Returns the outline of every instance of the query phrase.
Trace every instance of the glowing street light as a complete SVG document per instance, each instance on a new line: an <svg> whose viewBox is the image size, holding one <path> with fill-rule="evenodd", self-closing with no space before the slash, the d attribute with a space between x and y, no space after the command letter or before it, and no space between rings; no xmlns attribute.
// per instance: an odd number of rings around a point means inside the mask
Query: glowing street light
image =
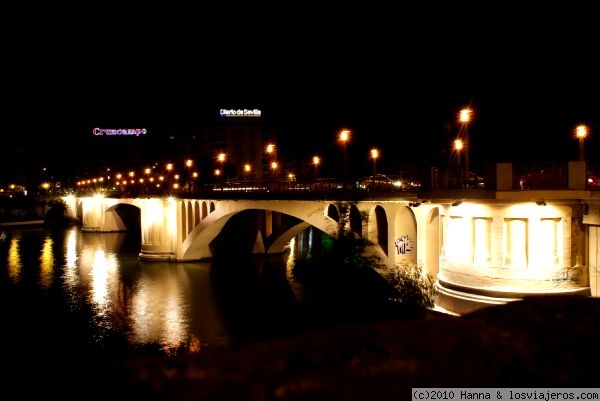
<svg viewBox="0 0 600 401"><path fill-rule="evenodd" d="M265 150L268 156L268 163L271 164L275 161L275 155L274 157L275 149L275 145L271 143L269 143L268 145L267 143ZM272 172L269 174L272 175Z"/></svg>
<svg viewBox="0 0 600 401"><path fill-rule="evenodd" d="M343 146L344 154L344 177L346 178L348 177L348 173L347 152L347 142L349 141L350 137L351 131L345 129L341 131L340 130L339 139Z"/></svg>
<svg viewBox="0 0 600 401"><path fill-rule="evenodd" d="M192 188L191 171L190 171L193 164L193 160L191 159L187 159L185 163L186 166L188 171L187 172L188 183L187 188L188 192L192 192Z"/></svg>
<svg viewBox="0 0 600 401"><path fill-rule="evenodd" d="M217 160L220 164L220 169L215 170L215 174L219 179L219 175L223 177L221 179L224 184L225 179L224 162L226 158L226 157L225 153L219 153L217 157Z"/></svg>
<svg viewBox="0 0 600 401"><path fill-rule="evenodd" d="M371 157L373 160L373 178L376 174L376 161L379 156L379 152L378 149L374 148L370 150L371 156Z"/></svg>
<svg viewBox="0 0 600 401"><path fill-rule="evenodd" d="M315 180L318 176L318 167L320 163L320 158L318 156L314 156L313 159L312 159L315 171Z"/></svg>
<svg viewBox="0 0 600 401"><path fill-rule="evenodd" d="M576 127L576 137L578 138L579 144L579 160L581 161L585 161L584 142L588 134L588 131L586 126L584 125L580 125Z"/></svg>
<svg viewBox="0 0 600 401"><path fill-rule="evenodd" d="M464 123L468 123L470 121L472 110L465 108L466 109L462 109L459 114L459 121Z"/></svg>
<svg viewBox="0 0 600 401"><path fill-rule="evenodd" d="M461 166L461 150L463 149L464 145L463 141L460 139L456 139L454 142L454 148L456 151L457 163L457 167L459 182L459 183L462 188L463 178L463 174Z"/></svg>
<svg viewBox="0 0 600 401"><path fill-rule="evenodd" d="M460 139L456 139L454 142L454 147L457 153L457 164L460 169L461 166L461 158L460 153L463 148L464 145L462 140Z"/></svg>
<svg viewBox="0 0 600 401"><path fill-rule="evenodd" d="M224 153L220 153L218 156L217 160L220 162L221 170L222 171L224 171L224 163L226 156Z"/></svg>
<svg viewBox="0 0 600 401"><path fill-rule="evenodd" d="M468 125L472 118L472 110L468 108L465 108L459 111L459 123L460 121L459 137L463 142L461 148L465 149L464 155L465 159L465 169L468 173L470 167L469 164L469 158L470 140L469 136Z"/></svg>

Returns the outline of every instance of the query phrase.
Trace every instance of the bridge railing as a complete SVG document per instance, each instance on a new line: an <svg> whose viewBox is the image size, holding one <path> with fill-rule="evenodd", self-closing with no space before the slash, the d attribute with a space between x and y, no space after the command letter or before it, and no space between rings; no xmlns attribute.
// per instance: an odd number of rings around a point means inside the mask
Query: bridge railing
<svg viewBox="0 0 600 401"><path fill-rule="evenodd" d="M182 182L165 182L161 185L142 184L114 185L94 185L76 189L76 195L87 195L100 193L104 196L117 197L170 196L186 197L215 196L233 198L244 192L244 196L275 198L279 196L305 198L313 198L339 196L363 197L374 194L405 194L439 190L498 190L496 182L498 165L493 165L482 175L469 171L453 170L441 171L434 167L423 169L415 176L410 177L378 175L374 176L356 177L347 180L343 180L333 177L326 177L315 179L277 178L271 177L264 180L245 179L241 180L228 179L221 182L204 183L192 181ZM501 190L553 189L569 189L569 162L559 163L532 163L510 164L511 177L505 177L513 182L510 187ZM592 165L587 168L586 182L580 184L589 190L600 190L600 166Z"/></svg>

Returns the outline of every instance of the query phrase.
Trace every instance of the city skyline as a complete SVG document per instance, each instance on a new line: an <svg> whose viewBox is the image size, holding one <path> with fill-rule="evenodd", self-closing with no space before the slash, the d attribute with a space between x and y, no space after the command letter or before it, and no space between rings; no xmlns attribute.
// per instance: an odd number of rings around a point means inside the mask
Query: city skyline
<svg viewBox="0 0 600 401"><path fill-rule="evenodd" d="M71 21L64 25L43 22L30 28L41 34L36 40L11 40L6 53L8 61L3 96L7 105L2 129L1 176L8 179L27 166L59 166L64 170L95 159L98 142L92 129L148 129L143 144L151 148L136 151L160 152L171 139L195 133L213 124L221 108L261 109L263 122L277 127L280 155L298 163L308 162L318 153L326 164L340 158L341 149L335 138L343 127L354 132L347 151L354 162L367 164L371 147L381 148L379 164L383 170L390 163L420 163L445 167L458 129L456 121L460 108L473 107L470 150L473 166L497 162L569 161L579 157L575 126L586 123L590 135L585 141L586 159L597 164L600 151L600 82L598 61L590 56L595 40L591 24L585 23L586 9L572 8L572 20L564 10L523 10L518 14L500 12L506 18L498 23L481 13L478 18L423 18L421 14L414 16L424 24L401 24L378 14L374 28L367 28L356 15L347 20L352 29L341 30L339 25L311 16L310 32L302 19L276 20L269 29L259 29L260 20L230 22L231 13L223 20L230 29L214 31L194 23L176 29L152 30L121 26L117 29L101 29L102 25ZM130 138L117 143L119 162L132 144ZM431 28L429 36L420 31Z"/></svg>

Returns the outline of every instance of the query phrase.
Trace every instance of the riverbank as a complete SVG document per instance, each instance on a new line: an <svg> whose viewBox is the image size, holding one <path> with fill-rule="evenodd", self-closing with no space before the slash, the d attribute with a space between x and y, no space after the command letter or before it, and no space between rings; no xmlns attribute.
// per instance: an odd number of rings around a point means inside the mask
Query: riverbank
<svg viewBox="0 0 600 401"><path fill-rule="evenodd" d="M45 221L42 219L36 219L34 220L28 220L10 221L6 222L0 221L0 228L4 227L9 228L14 227L16 228L28 226L40 226L45 224Z"/></svg>

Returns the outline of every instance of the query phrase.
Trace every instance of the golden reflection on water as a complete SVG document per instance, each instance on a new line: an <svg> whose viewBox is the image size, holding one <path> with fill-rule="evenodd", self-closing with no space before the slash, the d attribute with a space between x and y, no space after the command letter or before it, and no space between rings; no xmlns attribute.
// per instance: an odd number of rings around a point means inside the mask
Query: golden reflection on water
<svg viewBox="0 0 600 401"><path fill-rule="evenodd" d="M94 307L96 317L101 319L105 328L116 328L120 325L128 325L130 341L137 344L159 344L167 353L175 351L186 343L190 350L201 348L199 340L192 337L188 339L189 323L189 303L185 290L187 279L186 274L175 274L172 263L163 264L159 263L143 266L141 276L137 277L132 285L123 284L121 277L127 270L138 266L121 266L116 252L122 239L123 235L84 234L79 260L75 255L67 258L64 279L67 285L74 286L78 284L87 289L90 301ZM70 236L67 242L67 256L71 247L76 248L76 236Z"/></svg>
<svg viewBox="0 0 600 401"><path fill-rule="evenodd" d="M48 235L42 231L32 238L33 249L25 250L28 244L17 230L7 238L3 258L6 262L8 279L14 284L33 279L41 289L60 287L68 297L72 310L90 307L94 335L98 334L100 338L113 333L125 336L132 345L157 345L168 354L182 352L199 352L205 343L216 345L228 344L231 340L229 330L223 320L211 279L212 264L207 262L189 263L155 262L145 263L137 259L135 252L122 254L122 246L126 233L83 233L77 227L64 231L64 242L52 234ZM291 244L292 251L288 259L288 273L292 272L297 247L294 240ZM25 269L31 263L34 268L37 260L39 270L31 270L36 276L28 274ZM62 246L63 250L57 249L58 244ZM30 256L24 252L33 252Z"/></svg>
<svg viewBox="0 0 600 401"><path fill-rule="evenodd" d="M19 245L19 238L11 238L9 247L7 260L8 274L10 278L14 283L18 282L21 276L21 270L22 266Z"/></svg>
<svg viewBox="0 0 600 401"><path fill-rule="evenodd" d="M100 314L103 315L110 311L110 290L111 284L115 283L114 275L118 268L118 262L114 254L107 254L104 249L97 249L94 253L93 260L90 273L92 281L91 292L91 299L95 304Z"/></svg>
<svg viewBox="0 0 600 401"><path fill-rule="evenodd" d="M295 266L296 260L296 239L295 237L290 240L289 245L289 254L286 259L286 277L289 281L293 281L294 279L294 275L293 271Z"/></svg>
<svg viewBox="0 0 600 401"><path fill-rule="evenodd" d="M138 290L132 296L130 315L131 323L135 342L144 343L149 343L153 342L161 344L163 350L167 352L175 351L187 341L188 325L188 319L186 313L186 298L176 275L166 266L159 266L159 270L148 267L139 280Z"/></svg>
<svg viewBox="0 0 600 401"><path fill-rule="evenodd" d="M40 259L40 272L39 281L41 287L47 289L52 285L53 279L54 263L55 263L53 251L53 240L49 236L44 239L41 252Z"/></svg>
<svg viewBox="0 0 600 401"><path fill-rule="evenodd" d="M77 230L74 228L68 231L66 242L65 257L65 264L63 272L63 279L66 285L71 293L75 288L79 282L77 271Z"/></svg>

